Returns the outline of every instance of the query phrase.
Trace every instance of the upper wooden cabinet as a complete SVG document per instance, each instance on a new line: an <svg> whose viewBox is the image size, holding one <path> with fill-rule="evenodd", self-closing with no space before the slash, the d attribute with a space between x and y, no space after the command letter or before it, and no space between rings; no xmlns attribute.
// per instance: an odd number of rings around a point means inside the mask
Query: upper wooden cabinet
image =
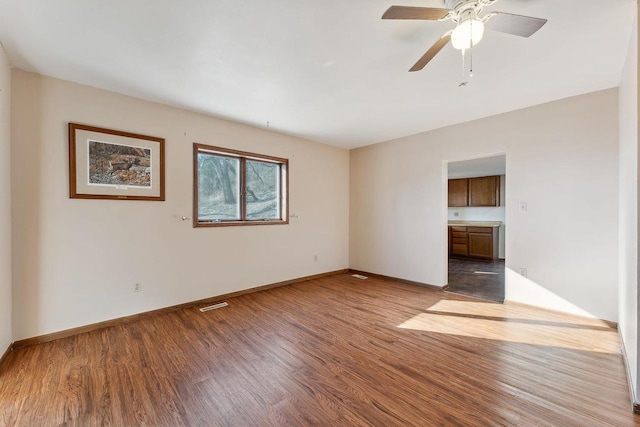
<svg viewBox="0 0 640 427"><path fill-rule="evenodd" d="M468 183L468 179L453 179L448 181L448 207L461 207L468 206L468 190L469 188Z"/></svg>
<svg viewBox="0 0 640 427"><path fill-rule="evenodd" d="M499 176L487 176L489 177L469 178L469 206L499 206Z"/></svg>
<svg viewBox="0 0 640 427"><path fill-rule="evenodd" d="M453 179L448 181L448 207L462 207L469 206L473 207L492 206L499 206L500 176L488 176L483 177L460 179Z"/></svg>

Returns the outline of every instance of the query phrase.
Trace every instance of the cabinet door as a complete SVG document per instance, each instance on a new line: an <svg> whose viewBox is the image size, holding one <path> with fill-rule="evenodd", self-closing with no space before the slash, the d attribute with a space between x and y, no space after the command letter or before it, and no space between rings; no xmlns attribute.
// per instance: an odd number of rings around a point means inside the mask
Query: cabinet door
<svg viewBox="0 0 640 427"><path fill-rule="evenodd" d="M499 206L499 176L489 176L487 177L472 178L468 179L469 202L468 206Z"/></svg>
<svg viewBox="0 0 640 427"><path fill-rule="evenodd" d="M468 255L471 257L493 259L493 235L489 233L476 233L470 231L468 234Z"/></svg>
<svg viewBox="0 0 640 427"><path fill-rule="evenodd" d="M453 179L448 181L448 207L463 207L468 206L468 196L469 194L468 179Z"/></svg>

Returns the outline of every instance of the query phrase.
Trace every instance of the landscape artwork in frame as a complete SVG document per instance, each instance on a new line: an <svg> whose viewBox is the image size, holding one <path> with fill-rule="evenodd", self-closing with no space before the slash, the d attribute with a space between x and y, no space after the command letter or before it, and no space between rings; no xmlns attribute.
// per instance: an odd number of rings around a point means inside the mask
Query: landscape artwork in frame
<svg viewBox="0 0 640 427"><path fill-rule="evenodd" d="M75 198L165 201L164 184L164 139L155 137L88 126L69 122L69 157L70 197Z"/></svg>

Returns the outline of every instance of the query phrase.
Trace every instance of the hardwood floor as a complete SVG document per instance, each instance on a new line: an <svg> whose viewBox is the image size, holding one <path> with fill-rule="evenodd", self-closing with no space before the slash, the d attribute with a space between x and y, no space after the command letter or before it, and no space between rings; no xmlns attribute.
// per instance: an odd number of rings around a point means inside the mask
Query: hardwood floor
<svg viewBox="0 0 640 427"><path fill-rule="evenodd" d="M494 262L488 261L468 259L449 258L448 265L448 286L447 291L449 292L500 303L504 302L505 296L505 260L499 260Z"/></svg>
<svg viewBox="0 0 640 427"><path fill-rule="evenodd" d="M10 426L91 425L138 426L281 426L285 425L362 426L450 425L515 426L623 426L640 424L631 407L617 332L598 321L554 313L509 303L502 305L481 302L425 288L374 278L361 280L343 274L229 299L229 307L204 313L192 308L140 319L133 322L12 351L0 369L0 424Z"/></svg>

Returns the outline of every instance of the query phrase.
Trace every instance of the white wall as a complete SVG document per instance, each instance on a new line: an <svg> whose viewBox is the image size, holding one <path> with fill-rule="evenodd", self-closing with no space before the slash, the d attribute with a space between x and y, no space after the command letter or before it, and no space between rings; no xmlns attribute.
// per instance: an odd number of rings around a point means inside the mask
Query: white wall
<svg viewBox="0 0 640 427"><path fill-rule="evenodd" d="M506 221L508 228L506 247L508 269L528 268L529 281L508 273L506 283L507 299L610 320L617 320L618 123L617 90L611 89L546 104L353 150L350 163L350 264L352 268L441 286L446 283L446 175L443 171L446 162L506 153L507 199ZM528 202L528 214L519 213L517 207L519 201Z"/></svg>
<svg viewBox="0 0 640 427"><path fill-rule="evenodd" d="M11 75L10 65L4 49L0 46L0 357L4 353L11 343L13 338L12 329L12 287L11 264L11 197L10 174L11 167L10 150L10 109Z"/></svg>
<svg viewBox="0 0 640 427"><path fill-rule="evenodd" d="M637 20L634 24L626 63L623 71L619 93L619 121L620 133L619 156L619 280L619 329L624 342L633 389L637 397L638 383L638 224L638 82L638 33Z"/></svg>
<svg viewBox="0 0 640 427"><path fill-rule="evenodd" d="M285 280L348 267L349 153L345 150L227 121L201 115L14 69L12 87L13 211L14 329L15 339L22 339L132 314ZM192 147L193 141L286 158L290 161L290 214L300 215L288 225L253 226L193 229L190 221L181 221L179 217L192 215ZM67 123L69 121L166 138L166 202L90 200L68 199ZM143 292L132 294L133 283L143 282Z"/></svg>

